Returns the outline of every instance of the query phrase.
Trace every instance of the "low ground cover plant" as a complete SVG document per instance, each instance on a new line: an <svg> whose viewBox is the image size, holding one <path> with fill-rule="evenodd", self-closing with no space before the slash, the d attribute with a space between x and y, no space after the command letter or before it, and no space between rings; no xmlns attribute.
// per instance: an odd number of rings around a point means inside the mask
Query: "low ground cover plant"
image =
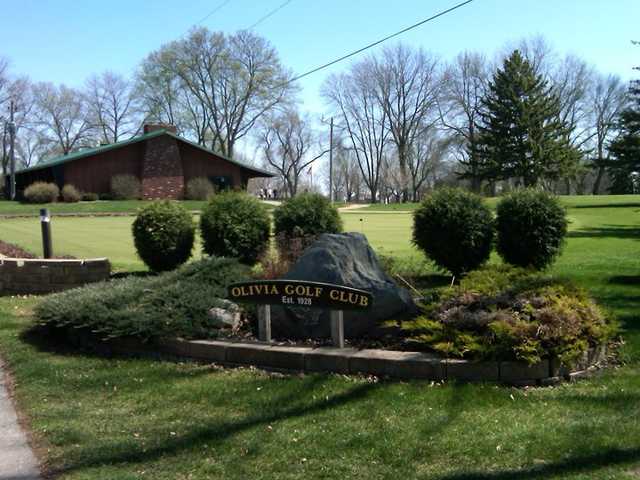
<svg viewBox="0 0 640 480"><path fill-rule="evenodd" d="M254 264L265 252L268 247L271 227L268 211L264 204L244 192L227 191L213 197L202 211L200 226L204 253L210 255L236 258L247 264Z"/></svg>
<svg viewBox="0 0 640 480"><path fill-rule="evenodd" d="M211 338L216 333L207 314L210 308L218 306L218 299L226 297L226 288L228 284L248 278L248 268L231 259L206 258L184 266L177 270L150 277L130 277L94 284L45 297L35 308L35 316L38 326L59 329L80 329L94 334L104 339L123 337L134 337L144 341L160 338Z"/></svg>
<svg viewBox="0 0 640 480"><path fill-rule="evenodd" d="M25 189L23 194L24 200L28 203L40 204L45 203L51 203L56 202L60 194L59 188L55 183L38 182L34 182Z"/></svg>
<svg viewBox="0 0 640 480"><path fill-rule="evenodd" d="M117 175L112 177L110 187L111 185L111 193L110 198L104 198L102 199L125 200L135 200L141 198L141 182L133 175L123 174L125 175Z"/></svg>
<svg viewBox="0 0 640 480"><path fill-rule="evenodd" d="M492 213L479 196L458 188L443 188L426 197L414 213L413 236L412 241L419 248L439 267L450 272L457 277L477 268L489 259L493 243L494 227Z"/></svg>
<svg viewBox="0 0 640 480"><path fill-rule="evenodd" d="M568 224L565 210L555 196L540 190L527 189L514 191L501 199L496 209L497 250L504 261L513 265L525 267L532 267L539 270L550 266L561 252L567 232Z"/></svg>
<svg viewBox="0 0 640 480"><path fill-rule="evenodd" d="M337 209L323 196L319 194L302 194L286 200L274 212L274 227L278 249L281 258L287 261L293 261L312 243L323 233L342 233L343 225Z"/></svg>
<svg viewBox="0 0 640 480"><path fill-rule="evenodd" d="M198 177L192 179L187 183L185 197L189 200L207 200L215 194L215 190L213 184L206 178L202 177Z"/></svg>
<svg viewBox="0 0 640 480"><path fill-rule="evenodd" d="M191 255L195 237L195 228L191 214L179 203L165 200L151 203L140 210L132 226L135 247L139 256L150 269L157 272L171 270L185 263Z"/></svg>
<svg viewBox="0 0 640 480"><path fill-rule="evenodd" d="M425 306L424 314L414 320L403 323L401 328L407 336L410 345L435 351L446 356L473 359L519 360L534 364L545 358L554 357L569 365L576 361L587 350L608 341L617 333L617 322L597 305L584 291L571 283L520 268L503 265L486 267L468 274L457 287L440 289L439 294Z"/></svg>
<svg viewBox="0 0 640 480"><path fill-rule="evenodd" d="M75 203L81 200L82 197L80 193L76 188L76 187L70 184L66 184L62 189L61 194L62 200L67 203Z"/></svg>

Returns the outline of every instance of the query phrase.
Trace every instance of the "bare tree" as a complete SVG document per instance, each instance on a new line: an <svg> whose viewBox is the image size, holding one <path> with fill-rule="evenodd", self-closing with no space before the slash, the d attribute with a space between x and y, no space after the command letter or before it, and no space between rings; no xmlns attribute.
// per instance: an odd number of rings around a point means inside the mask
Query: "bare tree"
<svg viewBox="0 0 640 480"><path fill-rule="evenodd" d="M130 82L122 76L106 70L102 75L93 75L87 80L86 89L86 96L90 115L93 126L100 132L101 142L106 143L114 143L135 136L140 130L142 123L138 115L138 110Z"/></svg>
<svg viewBox="0 0 640 480"><path fill-rule="evenodd" d="M421 193L427 185L430 178L436 178L437 172L440 168L446 155L452 144L454 138L441 136L433 126L422 130L413 143L412 148L408 157L408 168L410 173L411 191L411 198L414 203L420 201Z"/></svg>
<svg viewBox="0 0 640 480"><path fill-rule="evenodd" d="M83 95L80 91L62 85L56 86L50 83L40 83L33 86L33 93L35 101L34 124L47 143L51 145L53 151L65 155L83 146L91 146L95 140L87 105Z"/></svg>
<svg viewBox="0 0 640 480"><path fill-rule="evenodd" d="M369 60L376 83L375 91L379 102L387 117L392 140L396 147L403 202L408 200L409 173L407 169L409 153L418 134L429 123L435 122L439 82L437 71L438 61L421 49L416 50L401 43L391 48L385 49L380 57L373 57Z"/></svg>
<svg viewBox="0 0 640 480"><path fill-rule="evenodd" d="M592 191L594 195L599 194L609 155L608 146L612 138L617 132L615 121L619 114L625 107L627 96L627 89L618 76L610 75L598 75L593 92L590 98L591 104L591 124L594 131L594 155L592 163L596 173Z"/></svg>
<svg viewBox="0 0 640 480"><path fill-rule="evenodd" d="M314 135L307 119L301 118L297 111L289 109L266 118L259 138L263 146L262 151L267 164L276 170L282 178L286 187L288 195L292 197L297 194L302 174L319 158L329 151L324 150L314 155L310 154L314 144Z"/></svg>
<svg viewBox="0 0 640 480"><path fill-rule="evenodd" d="M383 158L380 176L380 199L385 203L399 203L403 201L403 194L407 188L407 179L401 173L397 152L391 152L387 151Z"/></svg>
<svg viewBox="0 0 640 480"><path fill-rule="evenodd" d="M364 182L369 190L371 203L377 202L381 170L390 133L387 112L380 104L379 97L376 93L376 82L370 59L353 64L347 73L330 76L323 87L323 95L341 119L345 133L351 144Z"/></svg>
<svg viewBox="0 0 640 480"><path fill-rule="evenodd" d="M334 140L333 164L333 198L340 199L346 202L350 202L359 200L361 191L361 175L353 149L346 144L344 139ZM329 162L324 162L324 174L326 181L326 189L330 188L329 175Z"/></svg>
<svg viewBox="0 0 640 480"><path fill-rule="evenodd" d="M193 113L202 120L200 128L207 131L199 136L207 138L210 147L232 157L237 141L249 134L264 114L285 101L294 88L288 81L289 75L281 64L276 51L265 39L247 31L241 31L228 37L219 32L211 32L205 28L191 30L187 38L169 43L143 61L142 71L156 71L163 76L170 77L161 83L171 87L173 79L178 79L180 87L188 91L191 110L191 120L195 118ZM159 61L159 66L148 65ZM194 110L196 100L198 104Z"/></svg>
<svg viewBox="0 0 640 480"><path fill-rule="evenodd" d="M30 124L33 107L33 99L30 89L30 82L28 78L24 77L15 78L11 76L8 71L8 63L3 63L0 58L0 139L1 143L0 160L2 168L2 173L7 173L9 169L9 163L10 139L8 125L9 109L12 101L16 110L14 114L15 132L16 144L18 145L28 133L25 129Z"/></svg>
<svg viewBox="0 0 640 480"><path fill-rule="evenodd" d="M471 188L474 192L479 193L482 187L481 160L477 150L478 134L477 124L480 120L480 114L482 106L482 99L486 92L490 74L486 59L483 55L472 52L462 52L444 71L442 93L440 97L439 106L441 123L452 137L450 145L457 145L456 154L460 165L462 169L459 173L461 177L469 179Z"/></svg>
<svg viewBox="0 0 640 480"><path fill-rule="evenodd" d="M181 102L181 94L183 90L180 86L180 80L165 68L163 62L163 51L151 53L142 63L136 76L135 93L140 102L146 118L161 123L173 125L180 131L182 127L180 122Z"/></svg>
<svg viewBox="0 0 640 480"><path fill-rule="evenodd" d="M23 168L31 167L36 164L44 158L45 158L48 152L48 143L44 137L38 131L27 126L22 129L21 134L18 136L16 144L16 162Z"/></svg>
<svg viewBox="0 0 640 480"><path fill-rule="evenodd" d="M542 35L535 35L520 40L514 44L513 43L506 47L501 53L502 58L496 63L500 64L512 51L517 49L530 63L536 75L543 75L547 80L551 80L552 67L557 63L557 57L552 46L549 43Z"/></svg>

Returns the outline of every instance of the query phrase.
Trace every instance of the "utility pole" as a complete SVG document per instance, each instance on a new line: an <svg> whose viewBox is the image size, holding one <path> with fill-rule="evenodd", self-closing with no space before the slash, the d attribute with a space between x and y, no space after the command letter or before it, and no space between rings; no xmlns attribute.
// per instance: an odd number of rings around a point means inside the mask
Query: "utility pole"
<svg viewBox="0 0 640 480"><path fill-rule="evenodd" d="M330 183L329 187L330 191L330 202L333 203L334 201L333 178L333 133L334 119L335 118L331 117L330 124L330 138L329 161L329 179Z"/></svg>
<svg viewBox="0 0 640 480"><path fill-rule="evenodd" d="M8 126L10 141L10 199L15 201L16 193L15 168L15 134L16 128L14 118L14 114L16 110L15 102L11 99L10 106L10 116Z"/></svg>

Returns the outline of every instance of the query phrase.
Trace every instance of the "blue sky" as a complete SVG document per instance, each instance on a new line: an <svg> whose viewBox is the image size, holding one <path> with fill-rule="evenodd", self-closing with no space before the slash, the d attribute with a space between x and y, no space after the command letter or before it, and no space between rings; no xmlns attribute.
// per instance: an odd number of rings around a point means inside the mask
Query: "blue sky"
<svg viewBox="0 0 640 480"><path fill-rule="evenodd" d="M90 74L108 69L129 75L149 52L178 37L215 8L223 0L137 0L55 0L0 0L0 55L10 58L13 72L25 74L38 81L52 81L79 87ZM534 35L543 35L560 54L574 53L593 64L602 72L619 74L625 81L635 76L632 66L640 65L640 46L631 45L631 39L640 40L640 0L476 0L467 6L403 35L400 40L432 51L445 60L464 50L481 51L491 56L510 42ZM293 0L288 5L258 26L255 31L270 40L277 49L284 64L296 73L301 73L449 7L458 1L380 0ZM223 8L202 23L211 29L231 32L248 27L284 0L230 0ZM346 68L348 61L306 78L301 83L301 98L306 109L322 113L323 105L318 91L327 74Z"/></svg>

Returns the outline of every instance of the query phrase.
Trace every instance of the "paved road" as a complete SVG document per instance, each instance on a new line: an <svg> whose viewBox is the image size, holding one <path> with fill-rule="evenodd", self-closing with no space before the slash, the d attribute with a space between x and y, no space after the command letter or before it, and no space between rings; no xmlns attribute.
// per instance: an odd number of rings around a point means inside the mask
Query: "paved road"
<svg viewBox="0 0 640 480"><path fill-rule="evenodd" d="M26 436L18 424L16 414L8 395L2 363L0 360L0 480L41 480L36 459L27 442Z"/></svg>

